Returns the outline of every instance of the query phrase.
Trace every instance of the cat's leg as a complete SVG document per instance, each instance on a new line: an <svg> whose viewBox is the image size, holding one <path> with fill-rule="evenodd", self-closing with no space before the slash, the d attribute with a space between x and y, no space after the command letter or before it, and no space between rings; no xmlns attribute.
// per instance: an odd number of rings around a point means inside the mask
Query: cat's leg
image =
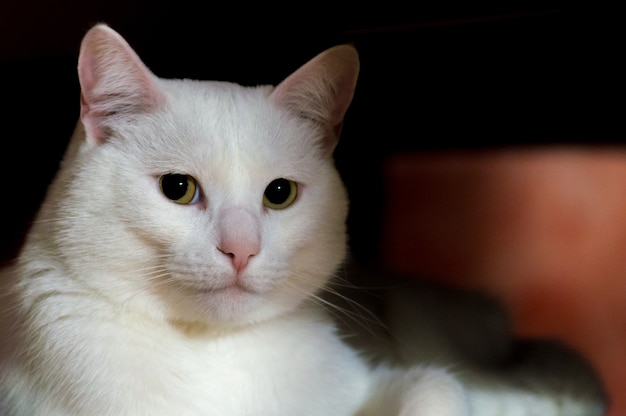
<svg viewBox="0 0 626 416"><path fill-rule="evenodd" d="M374 378L371 388L371 393L368 401L358 416L388 415L409 416L466 416L470 414L469 400L463 387L455 377L443 369L414 367L410 369L392 368L381 366L373 371Z"/></svg>

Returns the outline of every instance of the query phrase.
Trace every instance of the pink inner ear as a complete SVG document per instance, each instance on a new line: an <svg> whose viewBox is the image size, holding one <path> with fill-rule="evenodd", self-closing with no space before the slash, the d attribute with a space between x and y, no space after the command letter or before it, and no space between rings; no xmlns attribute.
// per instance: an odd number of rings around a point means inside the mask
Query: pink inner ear
<svg viewBox="0 0 626 416"><path fill-rule="evenodd" d="M95 66L91 51L84 50L79 57L78 64L78 72L82 91L89 91L93 90L96 82L93 73L93 69ZM85 69L89 67L89 70Z"/></svg>
<svg viewBox="0 0 626 416"><path fill-rule="evenodd" d="M79 57L78 64L78 73L81 87L80 102L80 118L84 126L88 136L94 138L99 142L103 137L103 132L98 129L97 122L90 114L88 101L85 95L87 94L95 88L96 80L93 71L95 64L91 51L83 48Z"/></svg>

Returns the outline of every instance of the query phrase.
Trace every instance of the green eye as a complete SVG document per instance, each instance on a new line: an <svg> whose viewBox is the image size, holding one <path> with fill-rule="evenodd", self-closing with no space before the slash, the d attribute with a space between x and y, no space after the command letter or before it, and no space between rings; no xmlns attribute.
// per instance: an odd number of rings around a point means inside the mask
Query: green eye
<svg viewBox="0 0 626 416"><path fill-rule="evenodd" d="M185 205L197 202L199 195L199 189L196 180L190 175L171 173L161 176L160 181L160 186L161 190L166 197L176 203Z"/></svg>
<svg viewBox="0 0 626 416"><path fill-rule="evenodd" d="M265 189L263 197L263 203L266 207L277 210L286 208L294 202L297 196L297 183L283 178L279 178L272 181Z"/></svg>

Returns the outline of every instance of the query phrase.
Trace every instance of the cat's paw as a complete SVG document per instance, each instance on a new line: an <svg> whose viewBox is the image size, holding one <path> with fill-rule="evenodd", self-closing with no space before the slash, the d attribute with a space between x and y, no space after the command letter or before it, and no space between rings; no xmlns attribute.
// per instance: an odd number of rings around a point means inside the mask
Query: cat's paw
<svg viewBox="0 0 626 416"><path fill-rule="evenodd" d="M470 414L470 407L468 397L464 388L456 378L444 370L438 369L415 369L407 372L405 376L409 382L408 387L403 395L399 416L466 416Z"/></svg>
<svg viewBox="0 0 626 416"><path fill-rule="evenodd" d="M468 416L470 412L470 406L468 396L465 389L457 379L447 371L437 368L423 368L417 367L409 369L381 367L375 370L371 393L358 416L390 415L407 416Z"/></svg>

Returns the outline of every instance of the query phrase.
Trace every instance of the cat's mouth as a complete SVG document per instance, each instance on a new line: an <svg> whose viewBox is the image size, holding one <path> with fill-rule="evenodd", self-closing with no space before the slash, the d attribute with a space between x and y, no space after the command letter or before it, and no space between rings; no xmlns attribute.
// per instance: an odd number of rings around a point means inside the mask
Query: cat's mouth
<svg viewBox="0 0 626 416"><path fill-rule="evenodd" d="M256 285L252 284L246 280L238 279L234 281L229 281L222 283L218 283L214 282L210 283L206 282L184 282L182 285L186 291L196 294L224 295L231 294L241 294L260 295L264 291Z"/></svg>
<svg viewBox="0 0 626 416"><path fill-rule="evenodd" d="M252 294L256 295L260 294L258 290L248 285L237 282L236 283L218 286L208 287L201 289L199 293L215 294L213 295L222 294L230 294L241 293Z"/></svg>

